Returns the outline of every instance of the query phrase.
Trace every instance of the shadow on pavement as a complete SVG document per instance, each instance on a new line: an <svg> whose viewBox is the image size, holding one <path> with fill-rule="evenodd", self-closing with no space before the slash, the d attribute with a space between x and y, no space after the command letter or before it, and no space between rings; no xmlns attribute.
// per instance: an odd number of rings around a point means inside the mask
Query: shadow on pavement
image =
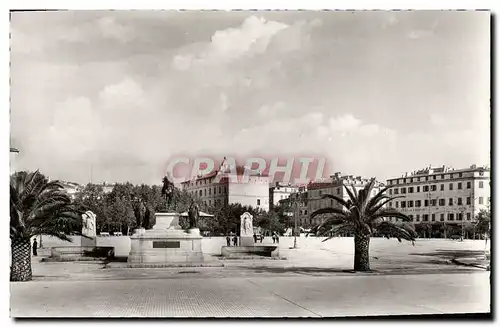
<svg viewBox="0 0 500 327"><path fill-rule="evenodd" d="M411 253L408 255L430 256L435 256L440 257L444 259L452 259L457 258L474 257L484 255L484 251L472 250L436 250L436 251L425 253Z"/></svg>

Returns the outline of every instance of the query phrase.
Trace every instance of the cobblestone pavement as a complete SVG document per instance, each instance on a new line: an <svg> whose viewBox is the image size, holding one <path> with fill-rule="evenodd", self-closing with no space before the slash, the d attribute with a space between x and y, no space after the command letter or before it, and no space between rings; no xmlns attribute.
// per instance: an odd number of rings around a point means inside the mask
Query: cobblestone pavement
<svg viewBox="0 0 500 327"><path fill-rule="evenodd" d="M329 317L333 316L448 313L490 312L489 272L480 272L457 274L382 275L346 276L303 276L200 278L186 274L184 278L175 278L132 280L43 281L22 283L11 283L11 316L16 317Z"/></svg>

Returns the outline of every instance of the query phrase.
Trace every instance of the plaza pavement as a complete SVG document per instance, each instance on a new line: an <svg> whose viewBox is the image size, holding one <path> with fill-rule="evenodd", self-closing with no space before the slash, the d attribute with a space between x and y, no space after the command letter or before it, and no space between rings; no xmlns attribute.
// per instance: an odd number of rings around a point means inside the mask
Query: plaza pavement
<svg viewBox="0 0 500 327"><path fill-rule="evenodd" d="M484 253L484 241L419 240L414 246L410 243L399 243L395 240L373 239L371 243L371 259L372 273L352 273L353 259L352 239L338 239L323 243L303 243L299 249L290 249L291 241L280 242L280 253L286 260L223 260L225 267L126 269L115 263L107 264L96 262L41 263L39 257L34 258L33 269L34 281L25 283L11 283L11 315L15 317L64 317L68 316L137 317L177 317L181 316L208 317L325 316L489 312L489 272L475 267L452 264L452 259L480 256Z"/></svg>
<svg viewBox="0 0 500 327"><path fill-rule="evenodd" d="M489 280L487 271L466 274L414 275L313 276L200 278L190 277L175 279L65 281L22 283L12 283L11 316L16 317L320 317L459 313L486 313L490 311Z"/></svg>

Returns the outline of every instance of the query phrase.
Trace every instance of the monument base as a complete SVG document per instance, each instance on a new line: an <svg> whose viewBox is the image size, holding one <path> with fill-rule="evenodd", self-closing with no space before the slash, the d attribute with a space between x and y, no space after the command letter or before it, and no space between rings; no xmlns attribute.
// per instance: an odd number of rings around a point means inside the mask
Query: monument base
<svg viewBox="0 0 500 327"><path fill-rule="evenodd" d="M95 247L97 246L97 242L96 237L88 237L82 236L81 239L81 246L84 247Z"/></svg>
<svg viewBox="0 0 500 327"><path fill-rule="evenodd" d="M130 237L131 241L131 250L127 261L129 267L188 266L199 266L205 262L205 260L202 249L202 237L198 228L183 231L178 224L179 213L156 213L156 225L150 230L138 229L135 234Z"/></svg>
<svg viewBox="0 0 500 327"><path fill-rule="evenodd" d="M254 241L253 236L241 236L240 239L240 243L239 245L243 247L249 246L253 246L254 245Z"/></svg>

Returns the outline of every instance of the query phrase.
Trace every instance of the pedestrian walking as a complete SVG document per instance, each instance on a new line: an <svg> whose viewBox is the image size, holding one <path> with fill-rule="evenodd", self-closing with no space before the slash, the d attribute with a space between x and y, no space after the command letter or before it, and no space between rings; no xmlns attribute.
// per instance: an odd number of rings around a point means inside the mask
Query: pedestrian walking
<svg viewBox="0 0 500 327"><path fill-rule="evenodd" d="M33 242L33 256L37 256L37 250L38 246L36 238L35 238Z"/></svg>
<svg viewBox="0 0 500 327"><path fill-rule="evenodd" d="M272 237L273 243L276 243L276 238L275 234L272 234Z"/></svg>
<svg viewBox="0 0 500 327"><path fill-rule="evenodd" d="M236 234L233 238L233 245L236 246L237 246L237 241L238 239Z"/></svg>
<svg viewBox="0 0 500 327"><path fill-rule="evenodd" d="M231 246L231 239L229 235L227 236L226 237L227 246Z"/></svg>
<svg viewBox="0 0 500 327"><path fill-rule="evenodd" d="M260 243L262 243L264 238L264 236L262 233L260 236Z"/></svg>
<svg viewBox="0 0 500 327"><path fill-rule="evenodd" d="M253 234L254 242L255 243L257 243L257 237L256 233Z"/></svg>

